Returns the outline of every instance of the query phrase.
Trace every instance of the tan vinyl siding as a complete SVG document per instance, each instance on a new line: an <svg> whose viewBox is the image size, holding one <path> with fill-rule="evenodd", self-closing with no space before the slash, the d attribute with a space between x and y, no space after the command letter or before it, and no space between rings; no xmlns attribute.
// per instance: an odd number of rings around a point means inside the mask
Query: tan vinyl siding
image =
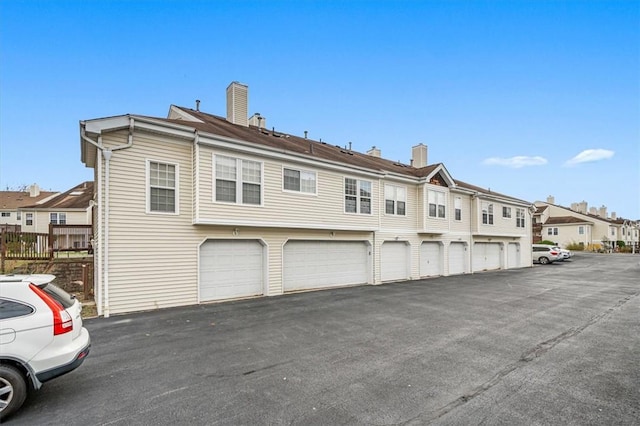
<svg viewBox="0 0 640 426"><path fill-rule="evenodd" d="M204 221L222 218L248 225L265 225L279 227L322 228L331 229L335 227L339 228L370 229L377 227L378 197L378 182L370 178L289 163L284 164L263 158L244 155L239 156L229 152L201 148L200 153L200 169L199 218ZM254 161L262 162L263 183L262 188L263 193L262 206L214 202L213 152L218 155L222 155ZM348 214L344 212L344 176L372 181L372 214ZM316 171L317 195L313 195L284 191L282 183L283 166L290 168Z"/></svg>
<svg viewBox="0 0 640 426"><path fill-rule="evenodd" d="M377 186L379 189L378 201L379 199L378 209L380 213L380 230L412 231L414 234L417 230L416 226L417 220L417 185L398 182L387 180L380 180ZM405 215L386 214L385 185L390 185L395 187L404 188L406 196Z"/></svg>
<svg viewBox="0 0 640 426"><path fill-rule="evenodd" d="M110 164L110 181L109 290L111 313L151 309L162 307L192 304L196 299L197 256L193 242L185 237L185 229L191 228L192 183L191 152L187 142L158 141L159 137L136 133L132 147L114 152ZM152 214L146 213L147 193L146 172L147 160L177 164L179 168L178 185L180 215ZM117 138L109 137L105 144L125 144L127 132L120 132ZM163 144L161 150L156 149L159 143Z"/></svg>
<svg viewBox="0 0 640 426"><path fill-rule="evenodd" d="M451 214L449 215L450 219L450 228L451 232L456 232L469 233L472 221L472 201L470 195L458 193L452 191L450 194L448 207ZM461 220L459 221L455 220L455 200L458 196L460 198L461 206Z"/></svg>

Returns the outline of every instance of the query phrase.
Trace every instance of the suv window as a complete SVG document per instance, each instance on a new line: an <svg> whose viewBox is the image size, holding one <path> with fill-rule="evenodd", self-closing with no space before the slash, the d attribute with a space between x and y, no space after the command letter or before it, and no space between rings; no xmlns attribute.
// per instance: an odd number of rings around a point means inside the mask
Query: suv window
<svg viewBox="0 0 640 426"><path fill-rule="evenodd" d="M0 299L0 320L7 319L28 315L34 312L34 309L30 306L14 301L4 299Z"/></svg>
<svg viewBox="0 0 640 426"><path fill-rule="evenodd" d="M69 308L73 305L75 301L75 297L50 282L42 285L37 286L41 289L62 305L65 309Z"/></svg>

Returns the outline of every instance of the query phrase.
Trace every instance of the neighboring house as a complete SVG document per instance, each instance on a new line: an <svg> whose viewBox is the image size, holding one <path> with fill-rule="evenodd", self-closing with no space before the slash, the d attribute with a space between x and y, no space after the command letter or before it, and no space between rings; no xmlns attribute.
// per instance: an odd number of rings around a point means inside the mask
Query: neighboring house
<svg viewBox="0 0 640 426"><path fill-rule="evenodd" d="M49 233L49 224L60 225L90 225L92 222L92 200L94 192L93 182L87 181L76 186L63 193L59 193L37 204L27 205L20 208L22 219L22 231L26 232Z"/></svg>
<svg viewBox="0 0 640 426"><path fill-rule="evenodd" d="M0 228L5 229L9 229L13 231L20 231L25 220L22 216L21 208L30 205L36 205L45 202L59 193L57 192L41 191L37 184L33 184L28 187L26 191L0 191Z"/></svg>
<svg viewBox="0 0 640 426"><path fill-rule="evenodd" d="M257 114L248 119L248 87L234 82L227 89L227 118L171 105L167 118L125 115L80 122L82 163L95 169L95 281L98 312L103 315L231 299L360 284L370 284L495 269L531 266L531 203L484 189L453 179L443 164L427 164L427 147L421 144L413 147L411 165L383 159L375 146L365 154L327 143L266 129L265 118Z"/></svg>
<svg viewBox="0 0 640 426"><path fill-rule="evenodd" d="M586 247L593 244L598 244L610 249L615 249L618 241L624 241L626 245L637 248L639 240L640 227L637 221L618 218L614 212L608 218L606 206L598 208L592 207L587 210L587 203L583 201L579 203L573 203L570 208L556 205L554 197L549 196L546 202L535 201L536 211L533 216L533 225L534 243L543 240L550 240L563 247L572 244L578 244Z"/></svg>
<svg viewBox="0 0 640 426"><path fill-rule="evenodd" d="M50 233L50 225L67 225L62 232L54 232L55 240L52 247L57 250L69 250L90 247L91 230L81 227L73 227L77 225L92 225L93 214L92 213L94 189L93 182L88 181L80 184L63 193L58 194L41 203L20 208L22 219L22 232Z"/></svg>

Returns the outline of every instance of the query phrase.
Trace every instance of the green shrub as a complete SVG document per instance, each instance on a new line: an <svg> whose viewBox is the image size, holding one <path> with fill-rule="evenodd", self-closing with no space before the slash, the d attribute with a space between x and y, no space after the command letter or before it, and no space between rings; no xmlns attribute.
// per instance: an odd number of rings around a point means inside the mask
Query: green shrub
<svg viewBox="0 0 640 426"><path fill-rule="evenodd" d="M539 244L550 245L554 246L556 245L555 242L548 240L544 240L539 243Z"/></svg>

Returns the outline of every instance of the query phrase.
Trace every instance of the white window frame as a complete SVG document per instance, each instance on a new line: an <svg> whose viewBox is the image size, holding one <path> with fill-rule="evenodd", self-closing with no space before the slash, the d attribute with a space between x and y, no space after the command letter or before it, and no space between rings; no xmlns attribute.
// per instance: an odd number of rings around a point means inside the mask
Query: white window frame
<svg viewBox="0 0 640 426"><path fill-rule="evenodd" d="M317 173L314 171L292 167L283 166L282 171L282 191L291 193L316 196L317 192L318 184ZM285 188L285 174L287 170L299 173L299 190ZM313 191L311 192L303 190L303 175L309 176L313 175Z"/></svg>
<svg viewBox="0 0 640 426"><path fill-rule="evenodd" d="M462 221L461 210L461 197L455 197L454 200L454 220L458 221Z"/></svg>
<svg viewBox="0 0 640 426"><path fill-rule="evenodd" d="M146 159L146 202L145 200L147 214L158 215L163 215L178 216L180 211L179 204L180 195L179 192L179 178L180 174L179 169L179 164L162 160ZM158 186L157 187L161 189L172 189L174 192L174 211L159 211L151 209L151 163L155 163L161 165L174 166L174 188Z"/></svg>
<svg viewBox="0 0 640 426"><path fill-rule="evenodd" d="M495 221L494 220L494 205L492 202L483 201L481 204L481 220L483 225L494 225ZM486 218L485 216L486 213Z"/></svg>
<svg viewBox="0 0 640 426"><path fill-rule="evenodd" d="M16 220L21 220L21 211L18 210L16 213Z"/></svg>
<svg viewBox="0 0 640 426"><path fill-rule="evenodd" d="M34 220L34 214L29 212L25 214L25 226L33 226Z"/></svg>
<svg viewBox="0 0 640 426"><path fill-rule="evenodd" d="M50 224L57 225L63 225L67 223L66 220L66 213L62 212L58 213L59 212L51 212L50 215Z"/></svg>
<svg viewBox="0 0 640 426"><path fill-rule="evenodd" d="M212 202L220 204L235 205L247 207L260 207L264 206L264 162L251 159L222 154L214 154L212 156ZM233 160L236 162L235 169L235 178L236 188L235 201L221 201L216 199L216 183L217 179L216 158L221 157ZM256 204L243 202L243 187L245 183L260 186L260 203ZM258 182L245 181L243 178L243 162L259 164L260 168L260 181Z"/></svg>
<svg viewBox="0 0 640 426"><path fill-rule="evenodd" d="M511 207L507 206L503 206L502 209L502 218L505 219L511 219L512 217L512 211Z"/></svg>
<svg viewBox="0 0 640 426"><path fill-rule="evenodd" d="M406 187L397 185L385 184L384 187L384 199L385 205L384 209L385 215L406 216L407 202L407 191ZM387 209L387 202L389 201L393 202L393 211L388 213ZM399 212L399 203L404 203L404 208L402 212Z"/></svg>
<svg viewBox="0 0 640 426"><path fill-rule="evenodd" d="M585 233L585 227L583 226L578 226L578 234L580 235L584 235Z"/></svg>
<svg viewBox="0 0 640 426"><path fill-rule="evenodd" d="M345 214L373 215L373 182L371 181L359 179L352 177L345 177L343 180L343 204L344 202L343 210ZM356 185L356 194L347 194L347 180L355 181ZM347 211L347 198L356 198L356 211ZM363 184L369 184L369 197L363 196L361 192ZM369 212L362 212L362 208L363 204L362 201L368 199L369 201Z"/></svg>
<svg viewBox="0 0 640 426"><path fill-rule="evenodd" d="M427 217L434 219L440 219L445 220L447 216L446 212L447 198L447 192L429 189L427 191ZM431 206L435 206L435 210L432 216Z"/></svg>
<svg viewBox="0 0 640 426"><path fill-rule="evenodd" d="M521 208L516 208L516 227L519 228L525 228L526 224L525 217L525 209Z"/></svg>
<svg viewBox="0 0 640 426"><path fill-rule="evenodd" d="M1 212L1 217L11 217L11 212Z"/></svg>
<svg viewBox="0 0 640 426"><path fill-rule="evenodd" d="M551 235L556 236L558 235L558 227L550 227L548 228L547 229L547 235Z"/></svg>

